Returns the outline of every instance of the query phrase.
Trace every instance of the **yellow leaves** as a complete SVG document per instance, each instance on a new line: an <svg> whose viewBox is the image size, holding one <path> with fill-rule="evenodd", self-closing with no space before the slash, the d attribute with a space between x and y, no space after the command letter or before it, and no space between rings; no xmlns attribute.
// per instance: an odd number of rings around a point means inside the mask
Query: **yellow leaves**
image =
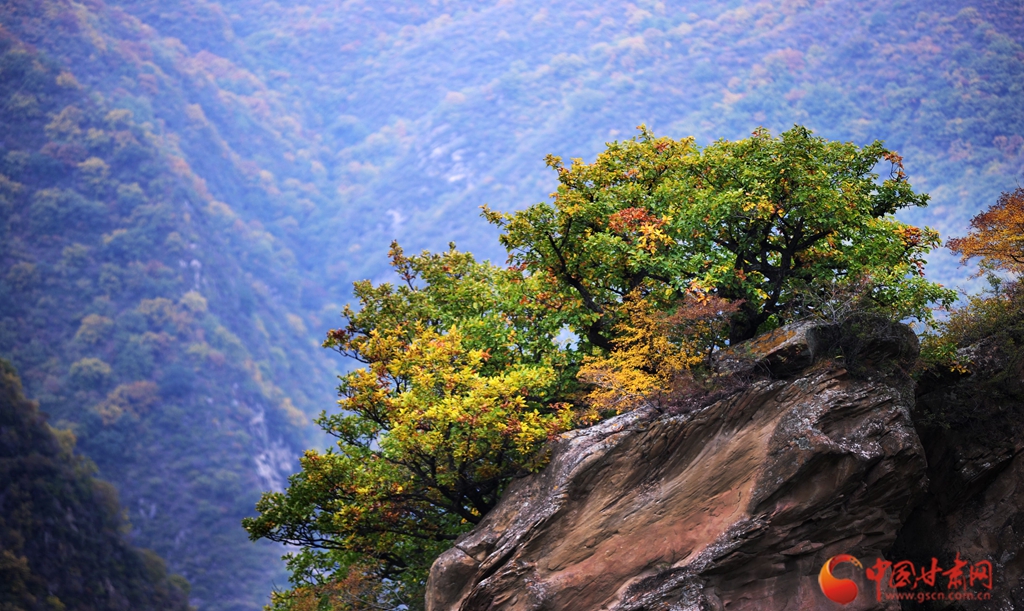
<svg viewBox="0 0 1024 611"><path fill-rule="evenodd" d="M664 228L670 219L659 218L643 208L627 207L609 216L608 223L609 229L614 232L620 234L628 241L635 241L640 249L653 254L661 248L674 245L674 241L665 233Z"/></svg>
<svg viewBox="0 0 1024 611"><path fill-rule="evenodd" d="M199 292L192 290L184 294L178 304L193 314L201 314L207 311L207 301Z"/></svg>
<svg viewBox="0 0 1024 611"><path fill-rule="evenodd" d="M385 332L372 331L364 352L382 360L347 375L342 409L364 413L384 413L390 429L379 441L385 455L400 461L409 456L435 456L440 464L469 465L486 469L499 454L524 464L548 438L570 428L572 424L571 410L566 406L547 411L527 401L527 394L542 394L555 378L555 372L547 365L513 365L497 371L486 371L488 361L493 358L490 349L471 348L466 345L469 340L462 329L455 325L445 332L416 323L410 342ZM438 478L457 477L459 469L449 473L442 466Z"/></svg>
<svg viewBox="0 0 1024 611"><path fill-rule="evenodd" d="M132 123L133 117L132 111L125 109L117 109L109 112L105 115L104 120L109 127L114 130L125 129L129 127Z"/></svg>
<svg viewBox="0 0 1024 611"><path fill-rule="evenodd" d="M76 166L81 176L87 184L94 188L99 188L103 186L108 179L110 170L109 166L103 159L94 156L83 161Z"/></svg>
<svg viewBox="0 0 1024 611"><path fill-rule="evenodd" d="M280 402L278 406L281 412L285 414L291 424L297 428L306 425L309 421L308 417L302 411L297 408L289 397L284 397Z"/></svg>
<svg viewBox="0 0 1024 611"><path fill-rule="evenodd" d="M144 299L140 301L135 311L145 316L150 325L157 327L172 325L177 333L184 333L193 322L193 318L203 313L206 303L205 299L198 292L190 291L176 304L167 298Z"/></svg>
<svg viewBox="0 0 1024 611"><path fill-rule="evenodd" d="M60 141L68 141L73 140L81 135L82 131L80 126L84 116L81 110L74 106L67 106L50 121L45 127L45 131L49 139Z"/></svg>
<svg viewBox="0 0 1024 611"><path fill-rule="evenodd" d="M93 409L100 415L104 425L109 425L115 422L127 414L138 416L144 413L159 400L159 395L157 385L150 381L138 381L120 385L107 395L106 399Z"/></svg>
<svg viewBox="0 0 1024 611"><path fill-rule="evenodd" d="M67 89L79 89L80 86L73 74L67 71L63 71L58 74L55 80L56 83L59 87Z"/></svg>
<svg viewBox="0 0 1024 611"><path fill-rule="evenodd" d="M619 413L633 409L662 392L670 392L678 379L701 361L701 346L683 340L675 343L669 340L670 333L666 319L654 310L647 301L633 294L622 305L622 318L615 328L618 335L614 349L606 356L593 356L585 358L578 377L594 387L586 399L592 410L583 415L584 422L592 422L600 418L601 412L612 411Z"/></svg>
<svg viewBox="0 0 1024 611"><path fill-rule="evenodd" d="M87 344L95 344L107 338L113 328L113 320L96 314L89 314L83 318L80 326L75 336L75 340Z"/></svg>
<svg viewBox="0 0 1024 611"><path fill-rule="evenodd" d="M924 237L922 231L917 227L907 225L896 228L896 234L903 242L906 247L910 248L914 248L921 245Z"/></svg>
<svg viewBox="0 0 1024 611"><path fill-rule="evenodd" d="M673 240L657 225L651 224L645 224L640 226L640 230L641 234L637 243L641 249L653 254L660 248L664 246L670 246L674 244Z"/></svg>

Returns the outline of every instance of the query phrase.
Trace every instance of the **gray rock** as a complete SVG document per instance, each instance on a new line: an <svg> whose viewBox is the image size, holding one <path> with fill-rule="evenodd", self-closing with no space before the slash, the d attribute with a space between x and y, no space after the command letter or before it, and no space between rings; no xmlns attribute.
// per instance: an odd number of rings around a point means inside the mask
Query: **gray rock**
<svg viewBox="0 0 1024 611"><path fill-rule="evenodd" d="M993 585L990 600L959 602L956 610L980 611L1024 609L1024 378L1020 349L1006 350L1006 344L989 337L961 351L972 358L971 374L963 376L922 377L912 415L926 452L930 485L926 496L912 512L900 532L891 555L908 559L920 565L935 557L943 568L950 568L957 554L971 563L988 560L993 566Z"/></svg>
<svg viewBox="0 0 1024 611"><path fill-rule="evenodd" d="M805 323L720 357L721 371L767 371L734 394L685 414L666 414L648 406L587 428L566 433L553 443L551 463L540 473L514 481L492 513L433 564L428 585L428 610L608 610L815 609L836 607L821 594L816 575L831 555L851 552L867 565L892 546L900 526L927 488L925 455L911 420L911 386L898 374L917 342L898 330L846 327L836 335L862 367L877 367L881 376L851 375L839 358L816 363L806 333L815 326ZM843 609L899 609L897 602L879 603L863 582L859 598Z"/></svg>

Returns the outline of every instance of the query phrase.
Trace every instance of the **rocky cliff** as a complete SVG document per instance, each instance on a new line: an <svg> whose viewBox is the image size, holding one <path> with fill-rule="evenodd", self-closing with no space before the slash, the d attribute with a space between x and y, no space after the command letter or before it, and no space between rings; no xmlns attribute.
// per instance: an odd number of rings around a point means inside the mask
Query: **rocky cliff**
<svg viewBox="0 0 1024 611"><path fill-rule="evenodd" d="M961 609L1000 610L1024 609L1024 461L1024 352L1013 348L1020 345L1020 337L1011 343L988 338L965 349L973 364L971 375L924 376L917 386L917 397L912 415L926 453L928 492L901 527L891 556L926 564L933 556L952 564L956 554L973 559L989 559L993 564L993 600L961 603Z"/></svg>
<svg viewBox="0 0 1024 611"><path fill-rule="evenodd" d="M937 409L919 405L953 401L958 393L973 392L956 379L930 380L931 390L918 388L908 374L919 349L915 335L904 326L863 317L832 326L795 325L721 355L719 369L740 382L730 395L678 414L645 407L590 428L566 433L554 443L551 463L540 473L515 481L486 520L437 560L431 571L426 608L432 610L581 610L900 609L900 602L885 595L899 590L892 571L884 572L881 592L852 563L836 575L855 579L857 598L844 606L825 597L817 579L824 563L834 555L853 554L867 570L878 560L908 559L920 566L932 555L951 565L954 554L994 562L993 598L973 608L1014 608L1019 603L1020 495L1024 495L1019 438L1013 427L999 427L1003 440L995 445L936 419Z"/></svg>

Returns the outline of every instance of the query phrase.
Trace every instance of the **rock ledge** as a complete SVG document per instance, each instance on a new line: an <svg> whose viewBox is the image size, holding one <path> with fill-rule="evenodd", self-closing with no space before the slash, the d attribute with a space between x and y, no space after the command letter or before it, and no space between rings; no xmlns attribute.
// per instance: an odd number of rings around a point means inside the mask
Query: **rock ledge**
<svg viewBox="0 0 1024 611"><path fill-rule="evenodd" d="M767 372L733 395L683 415L668 415L647 407L562 436L553 445L551 462L542 472L513 482L494 511L433 564L428 585L428 610L605 610L818 609L831 604L817 588L816 573L830 555L852 552L865 559L889 550L903 521L927 487L925 455L909 415L913 400L904 377L888 375L901 368L917 345L910 330L869 328L854 345L850 325L824 330L804 323L721 358L722 370ZM836 350L849 349L858 366L881 375L852 375L838 359L813 363ZM843 609L888 608L865 595ZM814 341L831 338L828 351L815 355Z"/></svg>

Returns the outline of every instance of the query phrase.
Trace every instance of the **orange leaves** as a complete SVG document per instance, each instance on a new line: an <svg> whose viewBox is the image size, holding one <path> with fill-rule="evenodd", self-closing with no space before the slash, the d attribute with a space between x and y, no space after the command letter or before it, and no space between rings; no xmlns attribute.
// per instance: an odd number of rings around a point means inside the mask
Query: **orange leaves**
<svg viewBox="0 0 1024 611"><path fill-rule="evenodd" d="M902 226L896 230L897 235L901 238L905 245L910 248L915 248L922 245L924 236L920 228L907 225L909 226Z"/></svg>
<svg viewBox="0 0 1024 611"><path fill-rule="evenodd" d="M882 154L882 158L891 163L893 167L890 176L900 183L906 179L906 174L904 170L903 159L898 153L891 151L887 151Z"/></svg>
<svg viewBox="0 0 1024 611"><path fill-rule="evenodd" d="M672 245L673 241L663 230L666 224L665 220L649 213L645 208L629 207L621 210L609 216L609 227L613 232L621 234L628 238L633 238L632 234L639 233L635 237L636 243L641 249L650 253L657 251L659 247Z"/></svg>
<svg viewBox="0 0 1024 611"><path fill-rule="evenodd" d="M641 208L632 207L625 208L613 214L609 218L609 226L612 231L620 232L624 231L635 230L644 225L652 225L660 227L665 224L663 220L650 214L647 210Z"/></svg>
<svg viewBox="0 0 1024 611"><path fill-rule="evenodd" d="M961 255L961 263L966 263L970 258L981 257L981 270L1002 270L1017 274L1024 273L1024 187L1002 194L997 203L971 220L971 230L966 237L950 239L946 246L955 253Z"/></svg>
<svg viewBox="0 0 1024 611"><path fill-rule="evenodd" d="M364 560L362 564L356 564L348 567L344 573L335 575L334 579L313 585L304 585L285 592L276 591L271 594L272 605L267 608L287 608L293 611L316 611L327 608L337 611L355 611L364 609L379 608L378 604L385 590L384 583L377 573L380 569L373 564Z"/></svg>
<svg viewBox="0 0 1024 611"><path fill-rule="evenodd" d="M332 348L346 345L351 337L351 333L345 329L332 329L328 331L327 336L322 345L325 348Z"/></svg>

